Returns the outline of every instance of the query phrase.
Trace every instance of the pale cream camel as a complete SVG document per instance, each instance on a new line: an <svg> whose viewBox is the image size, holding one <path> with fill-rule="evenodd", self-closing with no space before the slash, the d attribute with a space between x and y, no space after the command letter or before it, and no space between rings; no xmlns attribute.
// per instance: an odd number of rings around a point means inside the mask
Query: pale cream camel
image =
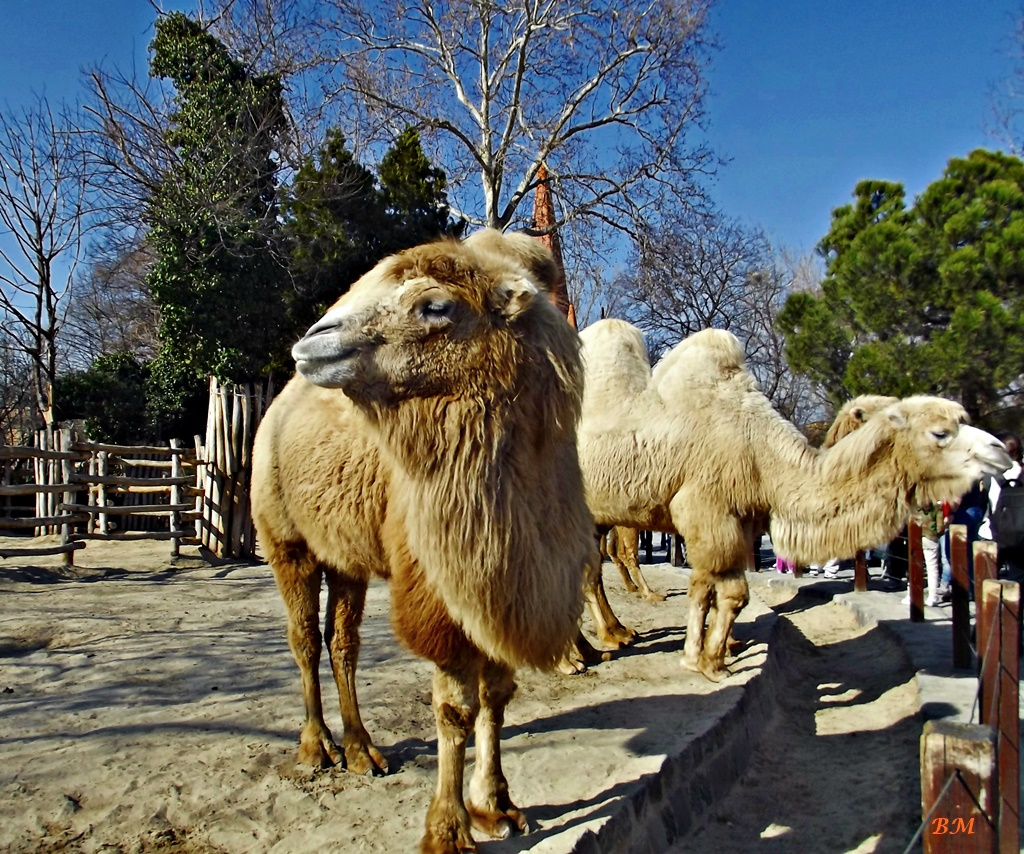
<svg viewBox="0 0 1024 854"><path fill-rule="evenodd" d="M825 453L811 447L801 433L774 410L745 367L742 349L734 335L721 330L700 331L672 349L642 383L646 356L640 331L620 320L603 320L583 331L586 384L578 446L589 505L598 525L627 525L682 534L692 572L689 594L690 606L683 663L715 680L723 677L726 642L737 614L749 600L746 577L755 535L767 517L772 541L781 554L804 564L853 555L856 551L892 539L915 508L961 495L977 477L1005 466L1006 452L996 438L966 424L966 414L960 405L935 397L910 397L887 406Z"/></svg>
<svg viewBox="0 0 1024 854"><path fill-rule="evenodd" d="M259 428L254 454L253 509L260 540L287 608L289 642L299 668L306 711L298 760L319 766L342 765L356 773L386 773L388 762L372 742L359 715L355 682L360 623L368 581L373 575L390 579L393 629L407 647L435 662L433 701L438 733L438 781L421 846L423 852L476 851L470 826L499 838L528 826L511 799L500 762L499 737L517 666L550 668L560 661L579 630L583 567L598 561L593 520L586 508L574 440L583 386L578 337L541 292L534 277L537 240L488 232L462 243L444 240L390 256L354 284L292 350L299 372L275 400ZM343 736L339 747L324 719L317 669L326 643L340 700ZM467 800L463 795L465 748L475 724L476 762ZM324 582L328 592L323 634L320 627L319 595Z"/></svg>
<svg viewBox="0 0 1024 854"><path fill-rule="evenodd" d="M659 602L666 600L666 595L651 588L644 575L639 563L639 551L640 529L628 526L614 526L602 533L600 542L601 554L611 560L620 572L627 592L638 593L648 602Z"/></svg>

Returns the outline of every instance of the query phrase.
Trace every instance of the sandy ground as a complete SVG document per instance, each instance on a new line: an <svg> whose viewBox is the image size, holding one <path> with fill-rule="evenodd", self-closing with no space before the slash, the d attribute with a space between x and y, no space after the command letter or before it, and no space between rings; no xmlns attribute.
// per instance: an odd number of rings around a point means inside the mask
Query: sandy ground
<svg viewBox="0 0 1024 854"><path fill-rule="evenodd" d="M786 666L778 694L778 709L750 762L748 773L735 785L729 796L712 810L703 827L672 851L787 852L903 852L920 823L919 741L922 725L918 716L919 700L912 668L893 638L876 627L860 627L847 608L792 590L758 588L783 618L779 641L785 645Z"/></svg>
<svg viewBox="0 0 1024 854"><path fill-rule="evenodd" d="M429 695L431 667L396 645L388 623L386 587L371 587L363 631L359 692L365 722L393 773L378 779L298 767L294 760L302 709L297 673L285 641L283 611L268 567L239 563L211 567L193 555L171 568L166 543L93 543L76 555L81 577L67 580L53 571L58 559L0 562L0 851L216 852L411 851L416 849L436 773L435 735ZM917 805L915 692L906 665L882 637L860 630L840 607L795 602L774 603L788 615L789 674L780 710L749 774L686 850L901 850L912 832ZM503 760L513 796L536 827L531 835L504 842L482 842L481 851L565 852L586 828L595 826L669 754L715 722L765 660L768 606L755 597L736 630L747 646L732 665L734 675L717 686L679 668L686 604L682 572L664 564L645 568L653 585L671 594L664 603L650 604L624 594L614 568L605 567L611 601L622 619L642 631L641 642L576 678L523 671L503 731ZM325 660L322 675L328 723L340 730L335 691Z"/></svg>

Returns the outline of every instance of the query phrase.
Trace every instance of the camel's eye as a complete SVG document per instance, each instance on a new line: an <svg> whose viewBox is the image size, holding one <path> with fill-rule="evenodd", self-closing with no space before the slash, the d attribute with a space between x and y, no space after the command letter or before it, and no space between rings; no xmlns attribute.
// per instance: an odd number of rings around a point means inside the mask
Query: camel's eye
<svg viewBox="0 0 1024 854"><path fill-rule="evenodd" d="M426 322L432 324L439 324L451 320L454 313L456 304L451 300L434 298L424 301L418 305L417 311L421 319Z"/></svg>
<svg viewBox="0 0 1024 854"><path fill-rule="evenodd" d="M941 444L948 442L952 437L952 433L947 430L934 430L930 432L936 441Z"/></svg>

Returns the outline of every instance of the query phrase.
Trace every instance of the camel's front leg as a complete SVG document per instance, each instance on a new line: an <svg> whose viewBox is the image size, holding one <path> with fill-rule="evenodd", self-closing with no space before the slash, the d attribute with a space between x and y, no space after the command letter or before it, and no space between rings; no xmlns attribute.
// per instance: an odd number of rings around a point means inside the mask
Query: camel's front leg
<svg viewBox="0 0 1024 854"><path fill-rule="evenodd" d="M507 781L502 771L500 755L500 738L505 709L515 690L513 671L504 665L488 660L482 670L479 689L480 707L475 729L475 769L470 784L470 798L468 806L474 828L496 838L506 839L517 830L528 832L527 818L510 799Z"/></svg>
<svg viewBox="0 0 1024 854"><path fill-rule="evenodd" d="M596 559L587 564L584 571L584 597L590 609L598 640L615 648L632 643L636 637L635 630L623 626L614 614L608 601L603 585L600 560Z"/></svg>
<svg viewBox="0 0 1024 854"><path fill-rule="evenodd" d="M343 744L346 769L354 773L368 775L387 774L388 765L384 757L373 744L360 716L356 691L355 677L360 646L359 629L364 609L367 586L365 581L328 570L328 598L325 633L338 694L343 725Z"/></svg>
<svg viewBox="0 0 1024 854"><path fill-rule="evenodd" d="M713 618L709 624L702 653L698 661L698 670L713 681L719 681L727 672L724 667L727 643L736 617L749 601L749 589L744 570L734 570L718 576L715 580L715 605Z"/></svg>
<svg viewBox="0 0 1024 854"><path fill-rule="evenodd" d="M319 599L323 573L321 567L304 546L274 542L268 538L264 547L287 612L287 635L289 646L300 672L305 711L305 720L300 736L298 762L316 767L327 767L342 763L342 754L324 720L319 675L319 665L323 640L320 630Z"/></svg>
<svg viewBox="0 0 1024 854"><path fill-rule="evenodd" d="M699 570L695 567L692 572L688 594L689 602L689 612L682 665L690 670L699 671L699 664L704 646L705 624L712 603L713 589L712 580L708 573Z"/></svg>
<svg viewBox="0 0 1024 854"><path fill-rule="evenodd" d="M420 845L421 854L455 854L478 851L471 832L471 820L463 798L464 770L466 743L479 709L479 683L483 658L478 656L462 667L437 665L434 672L432 701L437 725L438 775L436 791L427 813L425 834Z"/></svg>

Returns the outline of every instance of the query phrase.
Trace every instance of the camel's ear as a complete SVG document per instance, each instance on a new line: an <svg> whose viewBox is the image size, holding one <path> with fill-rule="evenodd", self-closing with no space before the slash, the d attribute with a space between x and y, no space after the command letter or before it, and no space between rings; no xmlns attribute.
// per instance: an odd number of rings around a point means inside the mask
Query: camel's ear
<svg viewBox="0 0 1024 854"><path fill-rule="evenodd" d="M510 320L519 316L531 305L539 293L537 286L525 277L503 280L493 292L494 310Z"/></svg>
<svg viewBox="0 0 1024 854"><path fill-rule="evenodd" d="M851 415L859 422L864 423L867 419L867 413L864 407L854 407L851 411Z"/></svg>
<svg viewBox="0 0 1024 854"><path fill-rule="evenodd" d="M906 415L899 407L890 407L886 412L886 416L892 425L897 429L902 429L906 427L908 422Z"/></svg>

